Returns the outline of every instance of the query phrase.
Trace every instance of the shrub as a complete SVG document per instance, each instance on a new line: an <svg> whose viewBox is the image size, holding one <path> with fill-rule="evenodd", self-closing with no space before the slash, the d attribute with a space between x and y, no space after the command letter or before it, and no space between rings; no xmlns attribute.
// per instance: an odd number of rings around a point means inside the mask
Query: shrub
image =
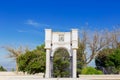
<svg viewBox="0 0 120 80"><path fill-rule="evenodd" d="M8 71L2 66L0 66L0 71Z"/></svg>
<svg viewBox="0 0 120 80"><path fill-rule="evenodd" d="M87 68L83 68L81 72L81 74L91 74L89 75L96 74L103 74L102 71L96 69L92 67L85 67Z"/></svg>

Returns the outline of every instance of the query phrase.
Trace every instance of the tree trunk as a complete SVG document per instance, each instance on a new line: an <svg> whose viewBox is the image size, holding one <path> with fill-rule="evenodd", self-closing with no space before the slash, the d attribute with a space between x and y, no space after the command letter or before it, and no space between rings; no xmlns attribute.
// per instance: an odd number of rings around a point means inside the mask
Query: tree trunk
<svg viewBox="0 0 120 80"><path fill-rule="evenodd" d="M83 68L87 67L87 63L84 63Z"/></svg>
<svg viewBox="0 0 120 80"><path fill-rule="evenodd" d="M18 67L17 58L16 61L16 72L18 75Z"/></svg>

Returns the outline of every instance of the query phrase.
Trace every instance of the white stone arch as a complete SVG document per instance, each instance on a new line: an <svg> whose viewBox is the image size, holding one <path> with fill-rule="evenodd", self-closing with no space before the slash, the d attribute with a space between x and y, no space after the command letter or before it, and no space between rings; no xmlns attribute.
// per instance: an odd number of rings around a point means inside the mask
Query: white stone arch
<svg viewBox="0 0 120 80"><path fill-rule="evenodd" d="M50 56L53 57L56 50L57 52L57 50L62 48L66 50L67 50L67 51L69 54L69 56L72 56L71 50L70 50L65 47L58 47L56 48L52 51Z"/></svg>
<svg viewBox="0 0 120 80"><path fill-rule="evenodd" d="M56 50L61 47L62 48L66 49L68 52L71 58L71 64L72 62L71 66L72 66L71 70L71 74L72 76L70 77L76 78L77 66L77 57L76 57L78 45L78 30L76 29L72 29L71 32L52 32L52 30L50 29L45 29L45 41L46 57L46 70L45 77L48 78L52 77L52 67L53 69L52 60L53 56Z"/></svg>

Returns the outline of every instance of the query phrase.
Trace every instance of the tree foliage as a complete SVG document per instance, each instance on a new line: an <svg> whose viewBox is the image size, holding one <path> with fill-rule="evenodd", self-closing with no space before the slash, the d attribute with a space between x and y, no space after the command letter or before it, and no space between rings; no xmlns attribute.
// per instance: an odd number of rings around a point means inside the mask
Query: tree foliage
<svg viewBox="0 0 120 80"><path fill-rule="evenodd" d="M101 67L102 69L104 68L104 71L105 71L104 73L106 74L115 74L120 72L120 49L105 49L101 51L101 53L99 53L100 55L97 56L95 62L96 62L96 66L100 69ZM105 54L104 53L105 53ZM103 54L104 54L104 55Z"/></svg>
<svg viewBox="0 0 120 80"><path fill-rule="evenodd" d="M8 71L2 66L0 66L0 71Z"/></svg>
<svg viewBox="0 0 120 80"><path fill-rule="evenodd" d="M70 57L68 52L66 52L68 51L62 48L60 49L59 49L54 53L53 62L53 76L56 77L69 77L70 75L70 68L69 70L70 62Z"/></svg>
<svg viewBox="0 0 120 80"><path fill-rule="evenodd" d="M45 54L44 45L40 45L42 46L38 46L35 50L31 51L28 51L24 54L20 55L18 58L18 65L19 71L28 72L26 73L33 74L41 72L45 72Z"/></svg>

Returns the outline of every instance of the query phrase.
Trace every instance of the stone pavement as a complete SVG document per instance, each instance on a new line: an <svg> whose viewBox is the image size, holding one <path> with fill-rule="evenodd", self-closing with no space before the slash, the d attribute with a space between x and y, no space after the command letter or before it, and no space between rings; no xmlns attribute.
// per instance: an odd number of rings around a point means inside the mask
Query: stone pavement
<svg viewBox="0 0 120 80"><path fill-rule="evenodd" d="M0 80L120 80L120 75L80 75L80 78L42 78L39 76L31 75L29 76L0 76Z"/></svg>
<svg viewBox="0 0 120 80"><path fill-rule="evenodd" d="M20 72L17 74L14 72L0 72L0 80L120 80L120 75L79 75L79 78L43 78L44 74L42 73L37 74L33 75L24 74Z"/></svg>

